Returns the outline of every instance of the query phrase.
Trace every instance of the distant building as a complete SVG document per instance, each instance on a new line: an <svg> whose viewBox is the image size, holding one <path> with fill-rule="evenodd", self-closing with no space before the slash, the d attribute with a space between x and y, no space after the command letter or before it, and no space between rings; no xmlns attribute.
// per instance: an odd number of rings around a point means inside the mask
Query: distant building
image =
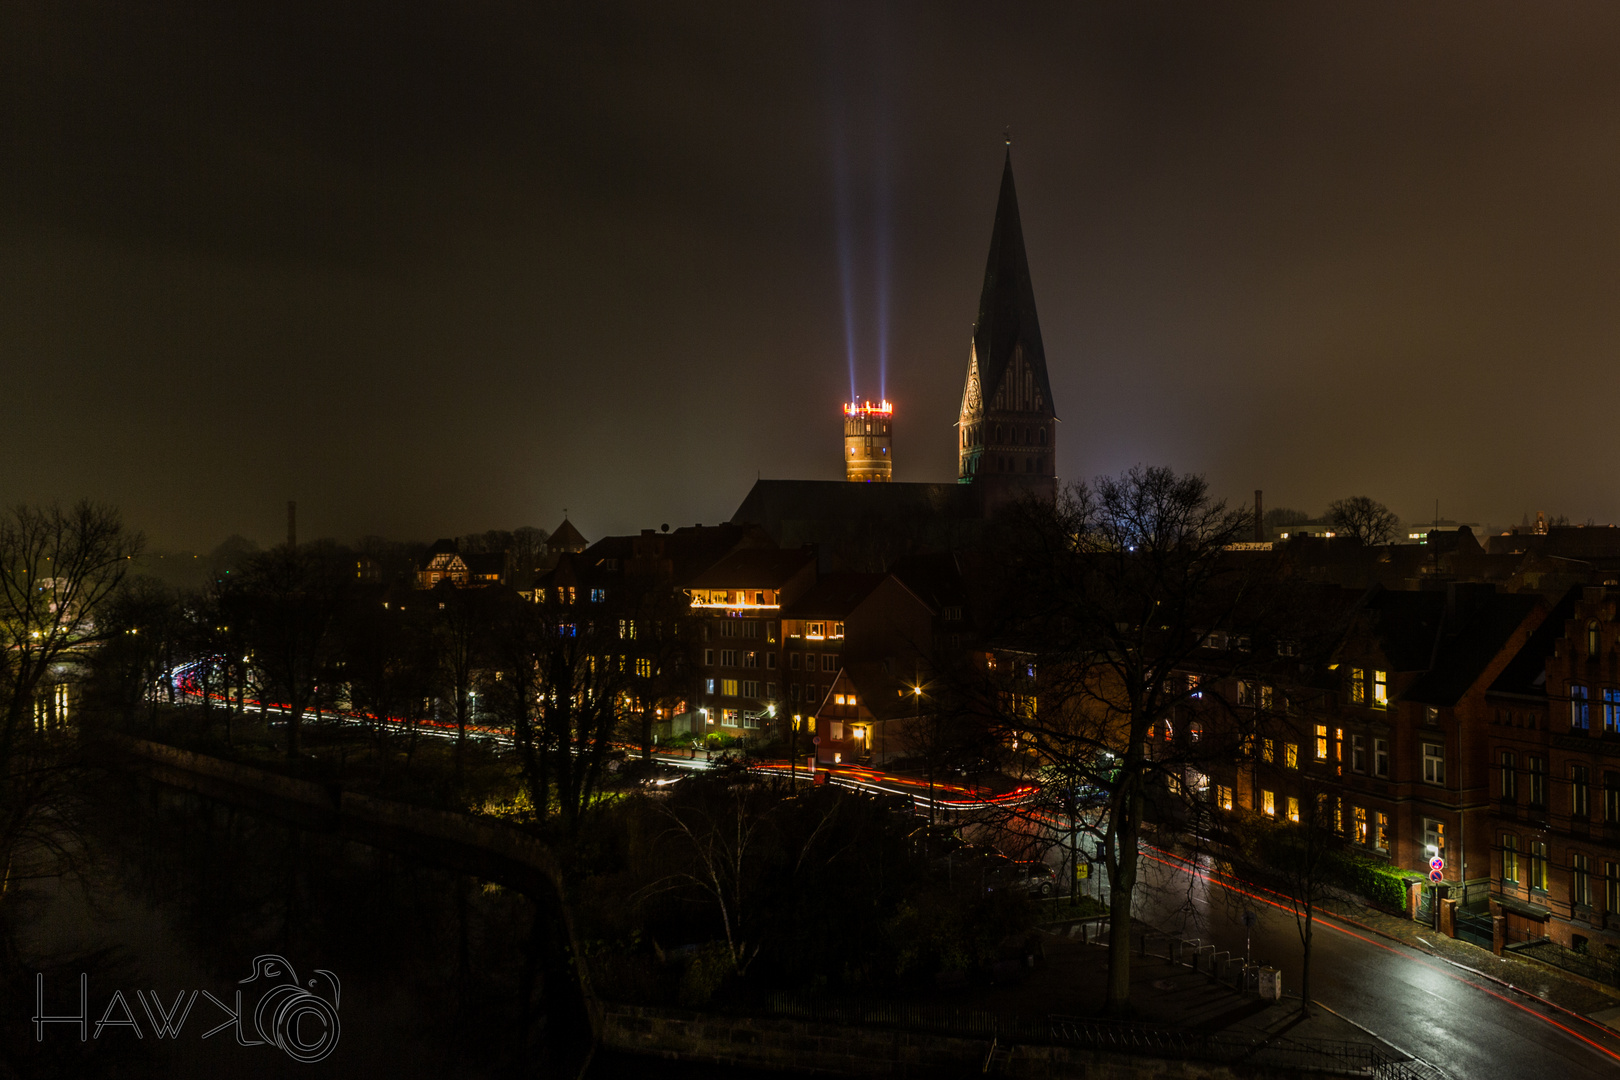
<svg viewBox="0 0 1620 1080"><path fill-rule="evenodd" d="M444 582L459 588L476 588L506 584L508 571L506 552L472 553L462 554L454 539L439 539L428 551L418 569L416 583L419 589L431 589Z"/></svg>
<svg viewBox="0 0 1620 1080"><path fill-rule="evenodd" d="M885 400L875 404L871 402L849 402L844 407L844 435L846 479L851 482L866 483L878 482L885 483L892 481L892 437L893 405Z"/></svg>

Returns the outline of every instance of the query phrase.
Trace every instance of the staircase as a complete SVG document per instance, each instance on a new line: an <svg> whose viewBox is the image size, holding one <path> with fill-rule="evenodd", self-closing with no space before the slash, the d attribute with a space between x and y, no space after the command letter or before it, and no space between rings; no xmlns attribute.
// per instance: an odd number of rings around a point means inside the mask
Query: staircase
<svg viewBox="0 0 1620 1080"><path fill-rule="evenodd" d="M993 1039L990 1049L984 1064L982 1072L987 1075L996 1074L1004 1074L1013 1054L1013 1046L1001 1044L998 1039Z"/></svg>

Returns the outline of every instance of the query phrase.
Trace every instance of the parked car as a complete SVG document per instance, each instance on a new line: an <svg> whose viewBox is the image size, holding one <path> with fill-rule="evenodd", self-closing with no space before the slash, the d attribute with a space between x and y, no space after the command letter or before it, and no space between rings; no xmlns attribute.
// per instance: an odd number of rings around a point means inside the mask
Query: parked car
<svg viewBox="0 0 1620 1080"><path fill-rule="evenodd" d="M1016 861L1008 860L1005 864L996 868L988 888L1001 888L1022 889L1032 896L1043 897L1051 896L1057 891L1058 881L1056 873L1044 863L1028 860Z"/></svg>

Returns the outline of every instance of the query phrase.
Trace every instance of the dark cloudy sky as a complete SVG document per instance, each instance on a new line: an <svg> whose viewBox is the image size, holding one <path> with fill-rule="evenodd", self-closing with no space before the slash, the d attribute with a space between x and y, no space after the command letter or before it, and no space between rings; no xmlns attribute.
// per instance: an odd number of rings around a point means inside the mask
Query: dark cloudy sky
<svg viewBox="0 0 1620 1080"><path fill-rule="evenodd" d="M208 546L232 531L274 541L288 497L299 500L302 535L422 537L574 519L588 535L728 517L756 477L835 478L840 467L838 409L849 388L842 267L850 266L861 392L876 394L879 297L887 295L888 394L897 403L896 478L952 480L955 418L1008 127L1060 427L1059 474L1073 480L1147 461L1205 473L1220 492L1316 511L1338 495L1368 493L1402 514L1504 523L1536 510L1619 520L1613 402L1620 328L1620 9L1612 4L703 3L127 2L0 2L0 496L9 501L92 496L117 503L162 546Z"/></svg>

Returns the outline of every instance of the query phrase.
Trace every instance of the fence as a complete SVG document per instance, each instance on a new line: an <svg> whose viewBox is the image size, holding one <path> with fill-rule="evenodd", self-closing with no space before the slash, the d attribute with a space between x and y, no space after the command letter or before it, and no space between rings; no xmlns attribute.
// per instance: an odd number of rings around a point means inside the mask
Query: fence
<svg viewBox="0 0 1620 1080"><path fill-rule="evenodd" d="M1059 1015L1038 1016L1016 1015L948 1006L869 1001L820 1001L773 993L766 1001L770 1015L842 1026L872 1026L1013 1043L1049 1045L1166 1059L1179 1059L1231 1065L1244 1063L1297 1072L1326 1072L1391 1080L1410 1080L1420 1075L1410 1063L1390 1058L1377 1046L1361 1043L1281 1037L1257 1040L1226 1034Z"/></svg>

